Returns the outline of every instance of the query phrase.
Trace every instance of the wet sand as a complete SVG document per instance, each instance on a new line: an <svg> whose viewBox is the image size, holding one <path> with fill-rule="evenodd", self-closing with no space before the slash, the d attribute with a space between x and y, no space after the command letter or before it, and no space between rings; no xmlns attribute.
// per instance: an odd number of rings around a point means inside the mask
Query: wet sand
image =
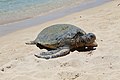
<svg viewBox="0 0 120 80"><path fill-rule="evenodd" d="M28 28L11 33L4 36L0 37L0 66L0 80L119 80L120 78L120 30L120 5L119 7L120 1L118 0L114 0L110 2L100 6L88 9L84 11L78 12L55 20L49 21L43 24L40 24L30 28ZM54 59L48 60L41 59L34 56L35 53L38 53L45 50L40 50L35 46L28 46L24 43L35 39L38 33L42 30L48 26L55 24L61 24L59 23L64 23L71 24L75 25L81 28L87 32L92 32L96 34L97 38L98 48L95 50L91 52L79 52L75 51L66 56Z"/></svg>

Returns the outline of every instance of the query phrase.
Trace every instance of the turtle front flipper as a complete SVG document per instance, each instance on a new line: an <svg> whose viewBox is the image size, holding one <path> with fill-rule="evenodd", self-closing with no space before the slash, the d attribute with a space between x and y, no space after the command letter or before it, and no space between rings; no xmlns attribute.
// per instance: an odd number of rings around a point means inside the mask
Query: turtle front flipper
<svg viewBox="0 0 120 80"><path fill-rule="evenodd" d="M64 56L70 53L70 51L69 47L62 47L58 48L58 49L45 52L39 53L40 54L35 54L36 57L41 58L48 59L55 58L59 57Z"/></svg>

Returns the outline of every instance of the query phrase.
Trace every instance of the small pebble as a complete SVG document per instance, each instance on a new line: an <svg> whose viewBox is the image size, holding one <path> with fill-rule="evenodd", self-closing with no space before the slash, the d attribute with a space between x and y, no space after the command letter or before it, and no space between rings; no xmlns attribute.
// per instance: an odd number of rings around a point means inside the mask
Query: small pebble
<svg viewBox="0 0 120 80"><path fill-rule="evenodd" d="M40 61L37 61L38 64Z"/></svg>
<svg viewBox="0 0 120 80"><path fill-rule="evenodd" d="M120 2L119 4L116 6L120 6Z"/></svg>
<svg viewBox="0 0 120 80"><path fill-rule="evenodd" d="M112 65L112 63L109 64Z"/></svg>
<svg viewBox="0 0 120 80"><path fill-rule="evenodd" d="M18 58L15 58L15 60L18 60Z"/></svg>
<svg viewBox="0 0 120 80"><path fill-rule="evenodd" d="M111 70L113 67L110 67Z"/></svg>
<svg viewBox="0 0 120 80"><path fill-rule="evenodd" d="M101 58L104 59L104 57Z"/></svg>
<svg viewBox="0 0 120 80"><path fill-rule="evenodd" d="M87 62L89 61L84 61Z"/></svg>
<svg viewBox="0 0 120 80"><path fill-rule="evenodd" d="M4 71L4 68L2 68L1 71Z"/></svg>
<svg viewBox="0 0 120 80"><path fill-rule="evenodd" d="M8 68L8 69L12 67L10 66L5 67Z"/></svg>

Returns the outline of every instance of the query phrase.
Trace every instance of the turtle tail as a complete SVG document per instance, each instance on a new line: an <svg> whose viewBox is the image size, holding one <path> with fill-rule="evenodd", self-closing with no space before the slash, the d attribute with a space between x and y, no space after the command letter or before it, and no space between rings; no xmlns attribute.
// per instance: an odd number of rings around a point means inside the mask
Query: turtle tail
<svg viewBox="0 0 120 80"><path fill-rule="evenodd" d="M31 42L27 42L24 44L29 45L35 45L37 43L34 41L29 41Z"/></svg>

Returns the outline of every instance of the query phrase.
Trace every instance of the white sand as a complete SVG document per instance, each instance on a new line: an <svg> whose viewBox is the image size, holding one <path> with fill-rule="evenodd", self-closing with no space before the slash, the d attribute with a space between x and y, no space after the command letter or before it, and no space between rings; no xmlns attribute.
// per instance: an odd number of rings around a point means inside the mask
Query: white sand
<svg viewBox="0 0 120 80"><path fill-rule="evenodd" d="M98 7L87 10L81 12L66 16L66 17L56 20L48 22L44 24L40 25L30 28L18 31L10 34L3 37L0 37L0 70L1 68L0 75L0 80L119 80L120 78L120 26L120 6L117 6L120 2L119 0L113 0L113 1ZM35 57L34 54L39 52L43 50L39 50L36 46L28 46L24 44L26 42L35 39L38 33L46 27L58 23L69 23L78 26L87 32L92 32L96 34L97 38L98 47L95 51L91 52L79 52L75 51L66 56L54 59L48 60L40 59Z"/></svg>

